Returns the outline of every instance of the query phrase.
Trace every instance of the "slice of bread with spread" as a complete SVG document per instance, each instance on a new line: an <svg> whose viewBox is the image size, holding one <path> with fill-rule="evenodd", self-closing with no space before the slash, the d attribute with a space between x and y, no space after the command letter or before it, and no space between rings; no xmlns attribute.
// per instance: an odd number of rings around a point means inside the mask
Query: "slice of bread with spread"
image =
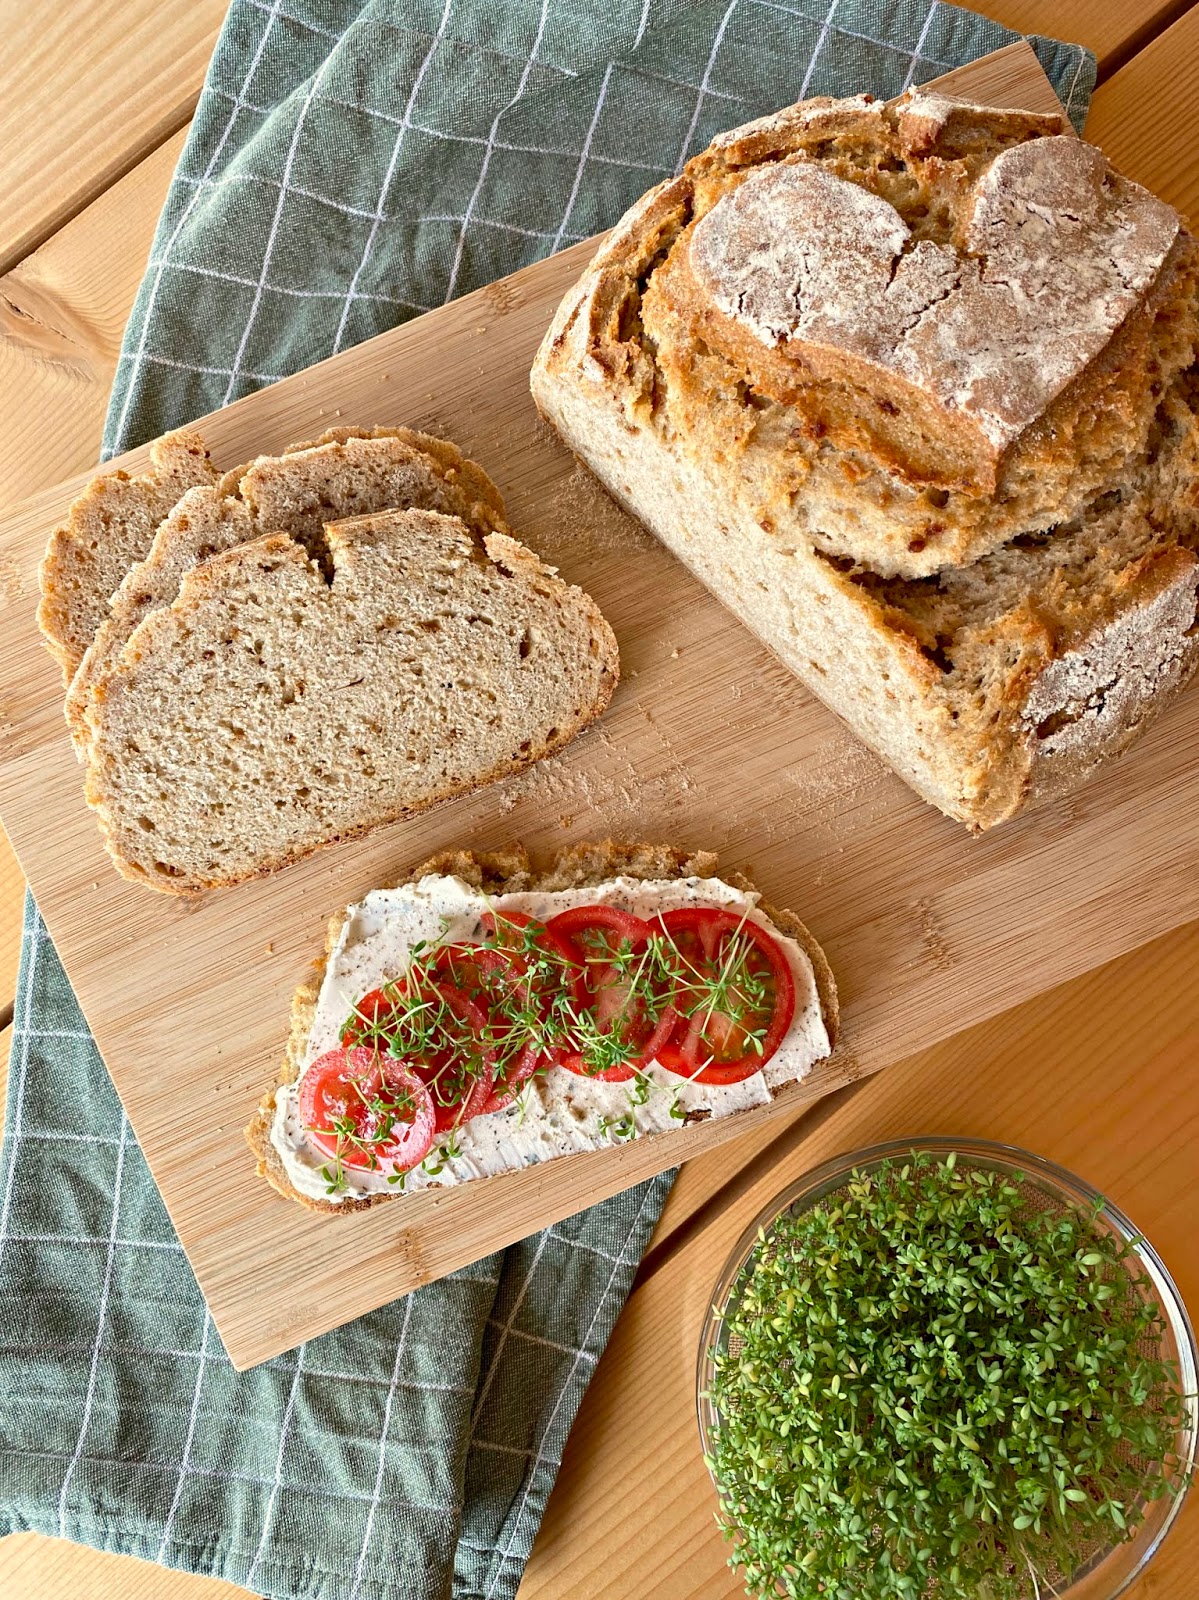
<svg viewBox="0 0 1199 1600"><path fill-rule="evenodd" d="M533 365L532 388L539 409L606 487L927 800L979 831L1077 786L1102 760L1123 750L1188 681L1199 658L1199 288L1199 246L1171 208L1117 173L1060 118L986 109L915 90L895 102L813 99L724 135L624 216L561 307Z"/></svg>
<svg viewBox="0 0 1199 1600"><path fill-rule="evenodd" d="M145 557L126 573L67 690L66 713L78 753L86 752L86 714L95 686L102 681L138 625L153 611L174 601L186 572L210 557L268 533L285 533L321 557L324 524L388 509L428 509L459 517L481 533L505 531L503 502L490 478L451 443L408 429L333 430L312 443L290 446L282 455L261 457L224 475L217 483L189 490L173 507L162 522Z"/></svg>
<svg viewBox="0 0 1199 1600"><path fill-rule="evenodd" d="M596 1083L555 1068L536 1076L525 1101L474 1119L485 1125L497 1154L488 1159L446 1153L444 1138L438 1160L426 1165L418 1180L426 1187L462 1182L588 1148L598 1148L630 1135L627 1120L621 1134L616 1111L636 1118L635 1136L667 1139L672 1128L770 1103L783 1083L800 1078L829 1053L836 1042L839 1016L836 986L823 950L796 915L760 901L744 874L719 871L715 854L669 846L606 840L562 849L543 866L535 866L521 844L494 853L449 849L418 866L394 888L429 889L448 883L458 895L501 908L507 895L535 905L540 897L558 896L577 902L594 890L615 903L633 903L640 890L700 904L728 905L742 916L748 907L790 951L796 974L795 1037L802 1041L777 1079L750 1097L741 1085L703 1090L697 1083L676 1120L650 1117L645 1109L675 1081L651 1065L644 1077L658 1076L655 1085L639 1084L629 1112L626 1083ZM261 1175L283 1196L325 1213L344 1214L403 1197L390 1187L367 1193L350 1188L331 1198L324 1193L319 1154L305 1162L302 1127L296 1127L297 1085L317 1048L326 984L336 984L338 967L361 971L352 949L362 906L335 914L329 925L324 956L313 977L296 991L292 1006L290 1034L277 1085L266 1094L245 1132ZM360 997L351 978L346 1014ZM565 1126L571 1135L558 1148L552 1137ZM334 986L335 1031L341 1015Z"/></svg>
<svg viewBox="0 0 1199 1600"><path fill-rule="evenodd" d="M316 555L286 534L269 535L224 551L186 572L175 601L145 615L90 696L86 798L98 813L108 850L123 876L166 892L191 893L264 875L316 850L524 769L560 748L604 711L619 675L613 634L589 596L561 581L517 540L433 511L391 511L331 524Z"/></svg>
<svg viewBox="0 0 1199 1600"><path fill-rule="evenodd" d="M201 437L188 429L166 435L151 446L149 471L133 478L120 470L98 476L69 510L66 522L52 534L39 573L41 596L37 621L47 644L63 669L64 681L69 682L107 612L109 600L130 567L146 555L158 525L187 490L214 483L218 476Z"/></svg>

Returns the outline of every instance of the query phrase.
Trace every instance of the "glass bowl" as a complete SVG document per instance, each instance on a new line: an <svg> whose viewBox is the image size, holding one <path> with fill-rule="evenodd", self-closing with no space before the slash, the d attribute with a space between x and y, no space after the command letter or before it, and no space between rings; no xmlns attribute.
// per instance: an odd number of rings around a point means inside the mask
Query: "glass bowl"
<svg viewBox="0 0 1199 1600"><path fill-rule="evenodd" d="M1102 1208L1095 1225L1134 1245L1127 1266L1140 1291L1160 1306L1165 1330L1156 1354L1175 1363L1186 1402L1186 1418L1176 1443L1177 1466L1164 1469L1175 1491L1144 1503L1144 1515L1129 1538L1118 1544L1095 1545L1076 1568L1049 1586L1029 1582L1028 1600L1115 1600L1143 1573L1181 1509L1195 1465L1199 1422L1199 1405L1196 1398L1199 1355L1186 1309L1162 1260L1127 1217L1088 1184L1049 1161L1018 1148L983 1140L922 1137L876 1145L837 1157L804 1174L766 1205L738 1240L717 1281L701 1333L697 1381L698 1421L704 1456L710 1462L718 1418L708 1394L714 1377L713 1359L725 1336L724 1315L758 1246L760 1229L768 1232L783 1212L800 1213L840 1190L854 1172L872 1172L887 1160L923 1152L940 1159L956 1152L958 1169L981 1168L1019 1179L1037 1208L1089 1210L1102 1200Z"/></svg>

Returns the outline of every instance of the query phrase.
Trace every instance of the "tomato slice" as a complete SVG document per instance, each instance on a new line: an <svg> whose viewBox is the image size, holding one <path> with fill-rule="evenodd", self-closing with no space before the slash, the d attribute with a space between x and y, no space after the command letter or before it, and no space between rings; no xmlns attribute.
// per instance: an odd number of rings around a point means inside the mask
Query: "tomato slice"
<svg viewBox="0 0 1199 1600"><path fill-rule="evenodd" d="M574 970L575 1034L586 1026L583 1019L592 1018L596 1035L584 1041L575 1036L557 1056L558 1064L579 1075L611 1082L628 1081L656 1055L658 1049L674 1032L678 1019L670 1004L669 988L658 980L651 944L655 932L648 922L613 906L593 905L573 908L548 919L547 934L562 946Z"/></svg>
<svg viewBox="0 0 1199 1600"><path fill-rule="evenodd" d="M613 947L624 941L635 946L647 941L652 932L650 924L642 919L617 907L596 904L577 907L562 911L547 921L546 926L552 933L572 940L594 943L602 936L610 936L609 945Z"/></svg>
<svg viewBox="0 0 1199 1600"><path fill-rule="evenodd" d="M478 1113L491 1094L495 1055L490 1045L488 1013L469 992L444 979L438 971L415 966L402 979L365 995L342 1031L342 1045L366 1044L382 1055L400 1059L430 1089L436 1112L436 1129L439 1133L460 1126Z"/></svg>
<svg viewBox="0 0 1199 1600"><path fill-rule="evenodd" d="M478 1115L489 1115L510 1105L520 1093L524 1085L536 1072L543 1061L543 1056L535 1044L529 1044L519 1054L511 1064L496 1073L488 1099L482 1106Z"/></svg>
<svg viewBox="0 0 1199 1600"><path fill-rule="evenodd" d="M795 993L791 968L780 945L759 923L717 908L688 907L659 914L655 923L671 939L683 968L673 1001L680 1018L670 1039L660 1046L656 1059L664 1068L702 1084L724 1085L736 1083L760 1070L778 1049L794 1017Z"/></svg>
<svg viewBox="0 0 1199 1600"><path fill-rule="evenodd" d="M487 1037L494 1053L495 1079L492 1092L481 1113L488 1114L511 1103L524 1083L542 1066L551 1064L552 1011L563 983L558 969L565 971L567 956L546 941L543 926L525 913L505 911L498 916L489 912L482 920L486 944L458 944L440 947L433 960L438 973L456 985L488 1012ZM554 957L547 969L546 953Z"/></svg>
<svg viewBox="0 0 1199 1600"><path fill-rule="evenodd" d="M369 1047L328 1050L307 1069L300 1084L299 1111L308 1137L316 1148L347 1167L396 1172L409 1170L423 1160L433 1143L436 1114L432 1096L423 1081L404 1064Z"/></svg>
<svg viewBox="0 0 1199 1600"><path fill-rule="evenodd" d="M387 992L394 987L388 985L388 989L378 988L369 992L356 1004L353 1014L343 1027L340 1037L342 1045L348 1049L357 1046L381 1047L386 1054L386 1030L396 1010L396 994Z"/></svg>
<svg viewBox="0 0 1199 1600"><path fill-rule="evenodd" d="M529 946L529 936L526 930L533 929L533 937L538 936L543 930L542 924L527 913L505 908L499 911L487 911L481 919L483 932L489 944L518 952L526 952Z"/></svg>
<svg viewBox="0 0 1199 1600"><path fill-rule="evenodd" d="M488 1013L475 997L452 984L411 970L404 981L405 990L429 1009L426 1021L438 1041L445 1040L441 1048L429 1048L410 1058L409 1065L430 1088L436 1108L438 1133L463 1125L480 1112L491 1093L495 1061L488 1037Z"/></svg>

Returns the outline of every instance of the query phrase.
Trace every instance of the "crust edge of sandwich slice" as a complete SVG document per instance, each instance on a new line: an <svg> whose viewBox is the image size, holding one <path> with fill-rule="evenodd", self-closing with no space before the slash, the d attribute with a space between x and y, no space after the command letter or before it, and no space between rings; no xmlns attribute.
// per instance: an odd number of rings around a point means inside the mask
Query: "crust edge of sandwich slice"
<svg viewBox="0 0 1199 1600"><path fill-rule="evenodd" d="M597 886L619 875L647 881L692 877L715 878L746 891L756 888L749 877L739 872L719 871L715 853L644 842L628 843L609 839L562 848L541 869L535 869L523 844L517 843L498 851L478 852L467 849L441 851L385 887L397 888L431 874L455 875L476 889L492 895ZM313 975L296 989L291 1005L289 1038L276 1084L267 1091L246 1128L245 1137L256 1159L256 1173L281 1195L324 1214L348 1214L405 1197L388 1192L337 1202L306 1195L292 1184L270 1134L276 1107L276 1091L297 1081L327 963L344 926L345 910L335 913L328 924L324 954L313 963ZM838 1039L840 1012L836 983L823 949L798 915L760 900L758 908L781 933L799 943L812 966L820 1008L832 1052Z"/></svg>

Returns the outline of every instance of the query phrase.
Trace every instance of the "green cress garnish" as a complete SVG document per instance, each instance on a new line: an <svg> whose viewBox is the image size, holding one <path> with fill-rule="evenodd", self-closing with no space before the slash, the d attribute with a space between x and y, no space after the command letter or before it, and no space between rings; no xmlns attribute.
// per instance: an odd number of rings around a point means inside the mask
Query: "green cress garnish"
<svg viewBox="0 0 1199 1600"><path fill-rule="evenodd" d="M1175 1365L1159 1358L1162 1312L1133 1288L1125 1264L1133 1248L1094 1224L1098 1213L1040 1207L1012 1178L915 1153L905 1162L890 1161L798 1215L785 1212L762 1234L726 1308L709 1396L715 1416L709 1466L720 1491L722 1528L737 1546L731 1559L751 1591L814 1600L1014 1600L1045 1594L1095 1551L1125 1538L1142 1516L1137 1503L1161 1496L1186 1412Z"/></svg>

